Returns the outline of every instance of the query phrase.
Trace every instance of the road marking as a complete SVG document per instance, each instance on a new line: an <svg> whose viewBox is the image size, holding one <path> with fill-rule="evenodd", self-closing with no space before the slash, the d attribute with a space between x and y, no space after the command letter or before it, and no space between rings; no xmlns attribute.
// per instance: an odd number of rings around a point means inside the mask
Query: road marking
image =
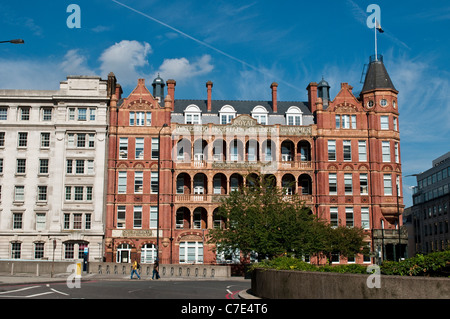
<svg viewBox="0 0 450 319"><path fill-rule="evenodd" d="M0 292L0 294L8 294L10 293L22 291L35 288L42 287L40 286L30 286L32 287L27 287L19 289L6 291L2 292Z"/></svg>
<svg viewBox="0 0 450 319"><path fill-rule="evenodd" d="M24 296L26 298L31 298L35 297L49 294L53 294L55 292L51 292L52 291L48 292L40 293L32 295Z"/></svg>
<svg viewBox="0 0 450 319"><path fill-rule="evenodd" d="M69 296L69 294L61 292L53 288L50 288L53 292L67 296Z"/></svg>

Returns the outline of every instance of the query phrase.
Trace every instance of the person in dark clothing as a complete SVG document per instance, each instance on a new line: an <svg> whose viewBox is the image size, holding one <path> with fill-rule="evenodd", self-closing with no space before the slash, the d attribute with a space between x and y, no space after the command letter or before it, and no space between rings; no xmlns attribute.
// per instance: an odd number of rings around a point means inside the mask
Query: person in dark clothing
<svg viewBox="0 0 450 319"><path fill-rule="evenodd" d="M160 279L159 272L159 262L157 261L155 261L153 269L152 281L155 277L156 274L156 279Z"/></svg>

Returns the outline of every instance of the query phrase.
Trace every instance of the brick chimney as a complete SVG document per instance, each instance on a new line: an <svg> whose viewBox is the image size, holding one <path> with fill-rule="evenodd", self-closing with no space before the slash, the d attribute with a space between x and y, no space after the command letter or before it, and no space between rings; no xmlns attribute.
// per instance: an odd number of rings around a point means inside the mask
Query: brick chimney
<svg viewBox="0 0 450 319"><path fill-rule="evenodd" d="M316 110L317 94L317 88L318 84L314 82L310 82L307 88L308 94L308 102L310 110L313 114Z"/></svg>
<svg viewBox="0 0 450 319"><path fill-rule="evenodd" d="M206 83L207 91L207 111L210 112L211 112L211 96L213 84L213 82L209 81Z"/></svg>
<svg viewBox="0 0 450 319"><path fill-rule="evenodd" d="M172 110L174 110L174 106L175 96L174 98L175 91L176 81L172 79L168 79L170 80L167 80L167 92L168 94L171 98L171 102Z"/></svg>
<svg viewBox="0 0 450 319"><path fill-rule="evenodd" d="M277 90L278 84L275 82L274 81L271 85L272 93L272 104L273 112L276 113L277 113Z"/></svg>

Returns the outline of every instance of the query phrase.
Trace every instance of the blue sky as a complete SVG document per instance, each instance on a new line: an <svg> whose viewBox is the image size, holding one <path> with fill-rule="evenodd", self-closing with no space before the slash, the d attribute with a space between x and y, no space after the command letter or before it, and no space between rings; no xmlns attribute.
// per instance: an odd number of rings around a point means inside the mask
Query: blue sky
<svg viewBox="0 0 450 319"><path fill-rule="evenodd" d="M56 89L68 74L98 75L104 78L113 70L124 89L124 96L128 95L136 84L138 78L145 78L149 86L158 71L165 80L173 78L177 81L176 98L206 98L205 82L214 81L213 99L270 99L270 84L274 81L279 82L278 93L279 100L307 100L306 88L309 82L319 82L323 76L330 83L332 99L337 93L341 82L348 82L358 93L362 87L360 81L363 67L374 52L374 32L366 26L367 6L375 2L381 9L381 23L385 33L378 35L378 53L383 54L386 67L399 93L401 148L403 175L418 173L430 168L432 160L450 150L450 37L450 4L446 1L391 1L327 0L315 2L294 0L280 1L196 1L88 0L48 1L3 1L0 5L1 40L24 38L25 45L1 44L0 49L0 88L31 89ZM71 12L66 12L69 4L78 4L81 10L81 28L68 28L66 22ZM415 177L405 177L403 181L406 206L411 205L411 186L415 184Z"/></svg>

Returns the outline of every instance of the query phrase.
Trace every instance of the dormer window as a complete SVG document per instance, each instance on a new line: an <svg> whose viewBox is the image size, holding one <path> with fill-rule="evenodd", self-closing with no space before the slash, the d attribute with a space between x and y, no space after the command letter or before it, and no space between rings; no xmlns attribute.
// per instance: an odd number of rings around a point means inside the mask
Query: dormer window
<svg viewBox="0 0 450 319"><path fill-rule="evenodd" d="M227 124L231 122L231 120L235 118L236 116L236 112L234 108L230 105L226 105L222 107L219 112L220 120L220 124Z"/></svg>
<svg viewBox="0 0 450 319"><path fill-rule="evenodd" d="M254 107L251 113L253 118L257 120L258 123L262 125L266 125L268 121L267 122L267 117L268 111L262 106L257 106L255 107Z"/></svg>
<svg viewBox="0 0 450 319"><path fill-rule="evenodd" d="M302 112L299 108L295 106L292 106L287 110L286 115L286 125L302 125Z"/></svg>
<svg viewBox="0 0 450 319"><path fill-rule="evenodd" d="M185 116L185 124L202 124L201 117L201 112L200 108L196 105L189 105L185 110L184 112Z"/></svg>

